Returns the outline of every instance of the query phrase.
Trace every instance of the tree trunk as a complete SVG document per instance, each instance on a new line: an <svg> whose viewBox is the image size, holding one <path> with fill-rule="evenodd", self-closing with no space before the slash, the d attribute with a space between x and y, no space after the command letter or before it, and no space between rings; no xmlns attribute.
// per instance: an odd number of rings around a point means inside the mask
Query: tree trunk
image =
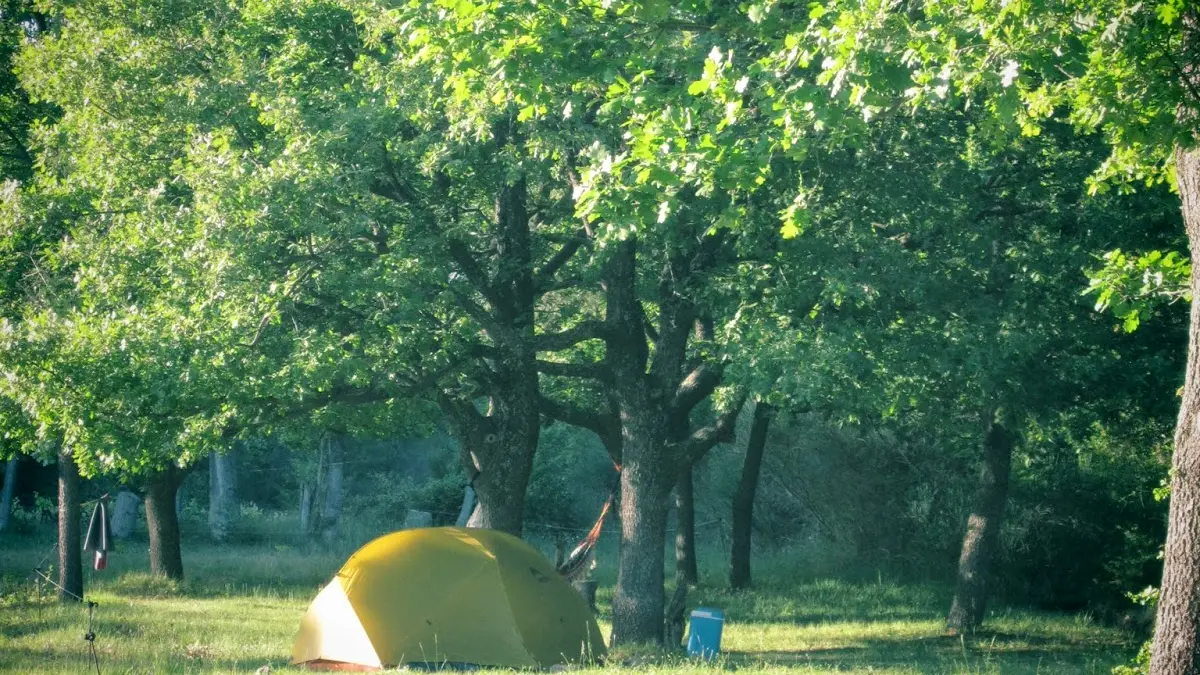
<svg viewBox="0 0 1200 675"><path fill-rule="evenodd" d="M11 509L15 487L19 461L18 457L14 456L7 461L3 486L2 490L0 490L0 532L7 530L9 524Z"/></svg>
<svg viewBox="0 0 1200 675"><path fill-rule="evenodd" d="M319 532L321 524L321 513L323 508L326 483L326 475L328 459L328 445L321 441L318 452L318 460L315 477L310 481L306 481L302 490L307 492L301 496L304 501L301 506L301 521L303 535L311 537Z"/></svg>
<svg viewBox="0 0 1200 675"><path fill-rule="evenodd" d="M1186 149L1179 147L1175 152L1178 187L1191 251L1192 267L1191 287L1193 298L1191 307L1187 367L1183 398L1176 428L1167 535L1164 552L1164 566L1150 668L1151 675L1195 675L1200 672L1200 361L1200 206L1200 148ZM1200 11L1193 7L1184 12L1184 56L1200 47ZM1185 60L1186 76L1200 85L1200 63ZM1198 104L1180 110L1181 119L1195 121L1200 114Z"/></svg>
<svg viewBox="0 0 1200 675"><path fill-rule="evenodd" d="M480 465L482 469L473 484L477 502L466 523L466 527L494 529L518 536L522 535L525 497L532 468L533 455L536 449L536 440L529 440L531 433L517 433L518 439L511 440L507 452L500 449L504 444L504 439L513 439L507 432L486 435L490 439L497 439L463 447L475 447L474 455L488 458ZM536 407L536 399L530 403ZM518 422L511 418L507 422ZM463 436L459 436L461 446Z"/></svg>
<svg viewBox="0 0 1200 675"><path fill-rule="evenodd" d="M344 472L344 438L340 435L331 435L327 440L326 475L325 496L321 514L321 532L323 537L328 540L335 538L338 534L342 512Z"/></svg>
<svg viewBox="0 0 1200 675"><path fill-rule="evenodd" d="M476 499L474 489L468 484L464 490L464 496L460 511L455 523L456 527L465 527L469 521L474 512Z"/></svg>
<svg viewBox="0 0 1200 675"><path fill-rule="evenodd" d="M983 441L983 464L960 555L956 590L947 621L948 630L956 634L971 632L983 621L986 609L987 585L991 563L997 547L1002 515L1007 499L1013 444L1012 436L995 418L995 413L989 411L986 417L986 428Z"/></svg>
<svg viewBox="0 0 1200 675"><path fill-rule="evenodd" d="M83 586L81 542L79 479L78 468L70 451L63 448L58 456L58 597L61 602L81 602L84 591Z"/></svg>
<svg viewBox="0 0 1200 675"><path fill-rule="evenodd" d="M613 618L612 644L648 643L661 644L663 640L664 618L664 551L670 482L664 479L670 474L662 467L656 432L649 414L643 414L641 424L632 424L636 432L627 436L623 448L624 464L622 468L620 515L622 536L618 564L618 574L612 605Z"/></svg>
<svg viewBox="0 0 1200 675"><path fill-rule="evenodd" d="M540 433L541 416L539 380L535 341L535 308L539 292L535 281L526 178L521 176L498 189L495 202L494 254L487 259L491 270L484 270L460 242L456 257L462 272L488 304L485 331L498 354L488 359L489 372L485 392L489 399L487 414L478 412L473 399L464 399L460 393L443 392L440 404L452 423L452 430L460 445L461 461L472 480L478 505L468 521L468 526L494 529L518 536L522 535L525 498ZM494 128L498 147L515 140L516 126L504 121Z"/></svg>
<svg viewBox="0 0 1200 675"><path fill-rule="evenodd" d="M523 532L524 505L540 428L540 414L538 408L537 374L530 358L531 379L527 382L515 383L505 395L495 396L486 416L461 403L451 403L457 410L453 432L462 448L462 460L467 470L476 475L472 484L477 502L467 522L468 527L494 529L518 536Z"/></svg>
<svg viewBox="0 0 1200 675"><path fill-rule="evenodd" d="M311 532L311 517L314 495L314 491L311 484L306 480L301 486L301 494L299 518L300 530L302 534L308 536Z"/></svg>
<svg viewBox="0 0 1200 675"><path fill-rule="evenodd" d="M613 376L613 393L621 418L622 460L620 503L621 537L617 583L613 594L612 644L662 643L664 630L664 588L665 540L669 492L679 473L667 461L665 445L671 432L665 412L664 392L653 387L654 378L648 375L649 350L644 333L645 317L636 290L636 240L632 239L619 243L606 268L606 318L609 333L606 352L607 365ZM676 350L662 348L650 370L678 374L681 369L682 353L676 363L663 365ZM669 323L675 305L664 307L659 326Z"/></svg>
<svg viewBox="0 0 1200 675"><path fill-rule="evenodd" d="M694 465L689 464L681 470L675 491L676 527L675 547L677 580L681 583L694 584L698 582L698 571L695 541L694 474Z"/></svg>
<svg viewBox="0 0 1200 675"><path fill-rule="evenodd" d="M231 447L224 453L210 452L209 475L209 507L208 520L211 539L221 543L227 540L240 514L236 488L236 451Z"/></svg>
<svg viewBox="0 0 1200 675"><path fill-rule="evenodd" d="M464 527L473 529L482 528L483 518L481 506L477 503L474 507L464 526Z"/></svg>
<svg viewBox="0 0 1200 675"><path fill-rule="evenodd" d="M632 237L615 245L605 266L606 303L605 310L606 370L611 379L609 394L620 416L622 469L619 513L622 533L617 584L614 592L612 635L613 644L663 643L665 532L670 491L679 478L681 467L690 466L715 444L728 438L737 414L722 413L715 424L690 431L689 414L720 382L720 372L700 362L685 376L687 348L698 313L687 295L689 279L706 264L698 253L690 257L677 249L667 250L664 260L651 260L649 265L661 265L657 301L657 329L651 329L638 292L638 242Z"/></svg>
<svg viewBox="0 0 1200 675"><path fill-rule="evenodd" d="M166 469L150 475L146 484L145 497L146 517L149 534L150 568L151 574L178 580L183 579L183 567L178 516L175 506L176 496L184 476L184 472L176 467L172 466Z"/></svg>
<svg viewBox="0 0 1200 675"><path fill-rule="evenodd" d="M736 589L745 589L751 586L751 543L753 519L753 510L770 423L773 415L773 408L760 400L756 405L746 451L743 470L732 504L732 539L730 569L730 587Z"/></svg>
<svg viewBox="0 0 1200 675"><path fill-rule="evenodd" d="M115 539L126 539L131 536L137 520L138 506L140 502L139 498L129 490L123 489L117 495L114 503L113 514L111 518L111 533Z"/></svg>

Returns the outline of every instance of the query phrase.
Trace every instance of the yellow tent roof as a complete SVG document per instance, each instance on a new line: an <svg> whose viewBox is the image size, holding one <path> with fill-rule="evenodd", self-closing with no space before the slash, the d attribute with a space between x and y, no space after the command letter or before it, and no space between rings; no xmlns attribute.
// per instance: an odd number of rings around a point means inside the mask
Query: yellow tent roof
<svg viewBox="0 0 1200 675"><path fill-rule="evenodd" d="M393 533L372 541L351 556L332 581L316 597L305 614L293 648L292 662L377 668L405 663L458 663L520 668L541 667L603 656L604 644L597 625L581 595L557 573L545 556L514 536L491 530L456 528L421 528Z"/></svg>

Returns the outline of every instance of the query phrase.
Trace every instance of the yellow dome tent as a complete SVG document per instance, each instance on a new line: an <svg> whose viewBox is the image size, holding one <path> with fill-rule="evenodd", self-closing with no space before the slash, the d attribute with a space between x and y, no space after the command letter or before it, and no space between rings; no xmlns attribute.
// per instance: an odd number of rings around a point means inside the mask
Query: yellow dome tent
<svg viewBox="0 0 1200 675"><path fill-rule="evenodd" d="M581 595L559 575L543 555L518 538L497 531L446 527L405 530L380 537L357 551L313 601L303 619L292 651L292 663L318 668L367 670L408 663L465 664L518 668L532 668L596 658L604 654L604 644L597 625Z"/></svg>

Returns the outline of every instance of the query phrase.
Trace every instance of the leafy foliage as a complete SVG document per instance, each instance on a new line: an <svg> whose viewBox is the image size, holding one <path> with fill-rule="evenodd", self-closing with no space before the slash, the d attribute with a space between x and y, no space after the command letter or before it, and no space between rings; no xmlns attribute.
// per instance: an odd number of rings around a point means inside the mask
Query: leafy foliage
<svg viewBox="0 0 1200 675"><path fill-rule="evenodd" d="M1117 319L1121 320L1123 329L1127 332L1135 331L1144 317L1152 314L1158 304L1172 304L1180 300L1191 303L1192 297L1189 283L1191 272L1191 262L1174 251L1166 253L1156 250L1141 254L1127 254L1118 248L1104 254L1102 267L1089 273L1089 285L1084 293L1096 295L1096 311L1110 310Z"/></svg>

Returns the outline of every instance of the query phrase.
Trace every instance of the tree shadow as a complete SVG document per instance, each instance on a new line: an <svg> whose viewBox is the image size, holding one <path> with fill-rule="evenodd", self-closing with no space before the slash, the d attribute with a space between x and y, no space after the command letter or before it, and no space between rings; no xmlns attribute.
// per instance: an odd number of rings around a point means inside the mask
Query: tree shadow
<svg viewBox="0 0 1200 675"><path fill-rule="evenodd" d="M114 654L110 650L98 649L97 654L101 672L131 673L150 672L253 672L265 664L274 672L286 666L289 661L278 656L268 658L239 660L223 658L172 656L165 658L153 659L135 654ZM82 673L91 672L94 667L92 657L81 640L81 647L75 652L48 649L8 648L0 651L0 672L19 672L31 663L38 663L50 673L52 668L58 668L65 672ZM160 671L156 666L166 666Z"/></svg>
<svg viewBox="0 0 1200 675"><path fill-rule="evenodd" d="M723 657L733 667L767 666L776 667L801 667L841 671L856 670L916 669L921 672L953 672L986 670L1007 673L1100 672L1107 673L1113 666L1131 659L1137 648L1133 642L1115 643L1076 643L1048 636L1028 635L998 632L977 634L970 637L947 635L911 637L854 639L852 645L760 651L742 650L724 652Z"/></svg>
<svg viewBox="0 0 1200 675"><path fill-rule="evenodd" d="M0 622L0 637L11 640L64 630L75 632L82 638L87 624L86 618L82 616L70 616L56 614L39 619L35 618L14 622ZM121 638L137 638L145 635L145 627L143 623L133 620L118 619L104 617L97 619L94 628L96 633L103 636L114 635Z"/></svg>

